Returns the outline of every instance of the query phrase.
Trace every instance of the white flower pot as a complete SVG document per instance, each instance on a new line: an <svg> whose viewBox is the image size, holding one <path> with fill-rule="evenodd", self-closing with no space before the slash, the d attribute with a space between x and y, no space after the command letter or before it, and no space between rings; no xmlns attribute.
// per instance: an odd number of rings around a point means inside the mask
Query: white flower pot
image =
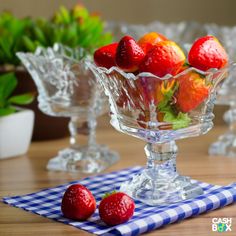
<svg viewBox="0 0 236 236"><path fill-rule="evenodd" d="M0 117L0 159L3 159L12 157L24 154L26 153L29 147L31 140L34 121L34 112L30 110L24 109L18 109L18 112L15 113L7 116Z"/></svg>

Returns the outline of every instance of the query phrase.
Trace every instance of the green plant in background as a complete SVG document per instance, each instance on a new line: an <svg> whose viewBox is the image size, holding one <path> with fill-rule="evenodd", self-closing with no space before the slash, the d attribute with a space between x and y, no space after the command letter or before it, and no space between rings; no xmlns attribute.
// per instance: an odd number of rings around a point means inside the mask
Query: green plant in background
<svg viewBox="0 0 236 236"><path fill-rule="evenodd" d="M15 53L20 50L24 49L24 46L22 41L22 37L24 34L27 27L29 27L31 23L30 19L25 18L20 20L15 17L10 13L6 12L4 12L0 14L0 64L11 64L15 65L19 63L19 60L16 58Z"/></svg>
<svg viewBox="0 0 236 236"><path fill-rule="evenodd" d="M13 92L17 85L17 80L14 74L12 73L6 73L8 74L1 75L0 78L0 117L3 116L9 115L16 112L17 111L16 107L13 106L16 105L26 105L32 102L34 98L34 94L30 93L27 93L19 95L11 96Z"/></svg>
<svg viewBox="0 0 236 236"><path fill-rule="evenodd" d="M112 34L104 32L104 24L98 15L89 13L85 7L81 5L76 5L73 9L69 10L64 7L61 7L50 20L42 18L33 20L32 18L19 19L15 17L10 13L5 12L0 15L0 64L8 64L17 65L20 63L15 54L17 51L34 52L37 46L48 47L57 42L72 48L83 47L92 53L96 48L107 44L112 41Z"/></svg>
<svg viewBox="0 0 236 236"><path fill-rule="evenodd" d="M32 24L34 24L29 35L24 35L24 43L28 51L34 51L36 47L40 45L45 47L52 46L56 42L66 45L72 48L80 46L88 50L89 52L93 52L96 48L107 44L112 41L112 37L110 33L105 33L103 23L98 15L93 14L89 14L87 9L81 5L76 5L71 11L62 6L55 14L52 19L48 21L44 19L38 19Z"/></svg>

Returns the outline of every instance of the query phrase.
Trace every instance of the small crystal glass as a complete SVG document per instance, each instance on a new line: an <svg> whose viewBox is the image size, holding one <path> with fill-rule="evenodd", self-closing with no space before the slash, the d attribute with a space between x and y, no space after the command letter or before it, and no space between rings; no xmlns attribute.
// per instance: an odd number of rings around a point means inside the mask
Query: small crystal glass
<svg viewBox="0 0 236 236"><path fill-rule="evenodd" d="M214 116L212 112L217 89L230 69L213 70L205 72L192 68L187 69L174 77L170 75L161 78L149 73L142 73L135 75L132 73L126 73L116 67L109 69L98 67L92 64L90 66L101 82L109 99L111 113L111 123L113 127L119 131L148 142L144 149L147 157L147 164L145 169L121 185L120 190L125 192L134 198L143 202L149 205L165 205L186 199L195 197L203 193L202 189L196 182L192 182L190 178L179 174L176 169L176 158L178 150L175 140L201 135L207 133L213 126L212 120ZM181 116L187 117L185 121L181 120L172 122L163 122L163 112L159 110L161 100L159 96L161 91L165 92L174 85L178 85L180 80L191 77L194 74L205 78L205 84L208 88L208 96L194 109L187 113L182 113ZM176 97L177 89L171 100L171 105L176 104Z"/></svg>
<svg viewBox="0 0 236 236"><path fill-rule="evenodd" d="M227 132L219 136L216 142L212 143L209 149L209 154L213 156L217 156L236 157L236 71L234 70L231 74L225 81L222 86L221 90L219 92L217 97L216 104L223 105L228 105L230 110L227 110L223 116L223 118L228 125L228 128ZM219 26L215 24L206 24L205 27L208 33L214 35L222 41L228 53L229 57L231 61L236 61L236 47L235 43L236 31L236 27Z"/></svg>
<svg viewBox="0 0 236 236"><path fill-rule="evenodd" d="M228 130L223 134L218 137L217 141L216 141L210 145L209 150L209 154L213 156L215 156L236 157L236 79L235 81L236 75L236 71L234 71L231 76L228 77L223 84L222 87L219 92L217 97L216 104L221 105L228 105L229 109L224 113L223 117L224 121L228 124Z"/></svg>
<svg viewBox="0 0 236 236"><path fill-rule="evenodd" d="M59 151L58 155L50 160L47 165L47 170L69 171L73 172L94 173L100 172L114 163L118 160L118 154L108 149L105 145L97 145L95 136L96 122L96 117L106 113L107 101L105 95L103 95L101 87L96 78L87 65L89 58L84 56L86 53L84 49L80 48L73 50L59 44L55 44L53 48L38 48L34 54L30 53L25 53L19 52L17 55L33 78L38 89L38 98L40 110L48 115L62 117L70 117L69 127L70 135L70 147L64 149ZM81 146L79 142L79 133L78 133L84 121L88 122L89 131L88 142L86 146Z"/></svg>

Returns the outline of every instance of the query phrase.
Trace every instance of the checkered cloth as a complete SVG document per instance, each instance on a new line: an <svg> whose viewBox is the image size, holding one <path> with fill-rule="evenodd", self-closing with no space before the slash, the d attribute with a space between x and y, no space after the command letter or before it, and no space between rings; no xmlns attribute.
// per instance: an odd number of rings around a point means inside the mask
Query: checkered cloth
<svg viewBox="0 0 236 236"><path fill-rule="evenodd" d="M106 226L99 218L98 211L87 221L81 222L74 221L63 217L60 208L61 200L64 192L69 185L77 183L83 184L92 191L98 203L105 192L117 189L121 182L125 181L130 176L140 171L142 167L135 167L130 169L126 169L121 171L97 176L89 177L79 181L75 181L53 188L46 189L39 192L34 193L21 196L7 197L3 198L3 201L8 204L43 216L87 231L99 235L118 235L133 236L153 230L165 225L179 221L189 217L193 216L228 205L236 201L236 183L222 187L199 182L200 186L204 189L204 194L194 199L188 200L167 206L160 206L152 207L136 201L136 206L135 213L131 220L123 224L111 227Z"/></svg>

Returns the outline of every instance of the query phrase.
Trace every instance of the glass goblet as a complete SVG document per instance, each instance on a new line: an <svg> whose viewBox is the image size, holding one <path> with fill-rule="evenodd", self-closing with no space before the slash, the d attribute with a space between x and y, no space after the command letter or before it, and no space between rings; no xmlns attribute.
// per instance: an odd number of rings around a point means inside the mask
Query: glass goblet
<svg viewBox="0 0 236 236"><path fill-rule="evenodd" d="M98 67L93 64L90 66L101 82L109 99L111 113L111 123L113 127L119 131L148 142L144 149L146 154L147 160L146 168L121 185L120 190L125 192L134 198L149 205L165 205L186 199L195 197L203 193L202 189L196 182L192 182L190 178L179 174L176 169L176 158L178 150L175 140L197 136L207 133L213 126L212 120L214 116L212 112L217 89L227 74L230 69L227 68L205 72L192 68L187 69L174 77L170 75L161 78L149 73L142 73L135 75L132 73L126 73L116 67L109 69ZM195 108L188 112L178 112L178 96L181 91L179 86L182 80L194 81L194 78L201 80L207 90L206 96Z"/></svg>
<svg viewBox="0 0 236 236"><path fill-rule="evenodd" d="M38 98L40 110L48 115L61 117L70 117L69 127L70 135L70 147L64 149L59 151L58 155L50 160L47 165L47 170L69 171L73 172L94 173L100 172L114 163L118 160L118 154L108 149L106 146L97 144L95 136L96 122L96 118L106 112L107 99L101 92L101 87L94 75L88 67L86 61L89 60L85 55L86 53L84 49L80 48L74 50L55 43L54 48L38 48L34 54L30 53L24 53L20 52L16 54L20 59L34 80L38 90ZM78 132L85 121L87 121L89 129L88 143L84 146L80 145Z"/></svg>

